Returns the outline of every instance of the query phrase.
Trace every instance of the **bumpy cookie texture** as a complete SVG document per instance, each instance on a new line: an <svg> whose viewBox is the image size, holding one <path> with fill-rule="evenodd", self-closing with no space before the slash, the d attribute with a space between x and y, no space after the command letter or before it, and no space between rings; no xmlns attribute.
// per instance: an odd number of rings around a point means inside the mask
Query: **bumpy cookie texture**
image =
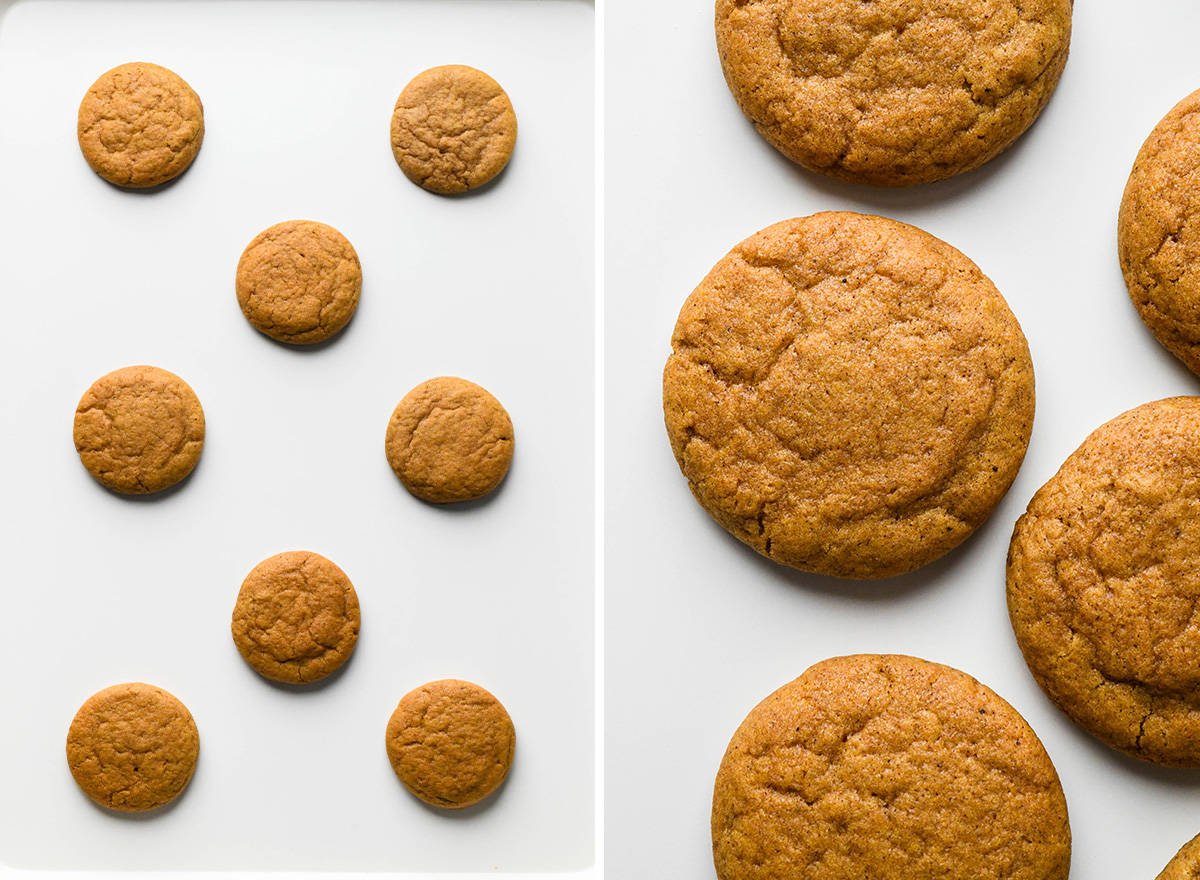
<svg viewBox="0 0 1200 880"><path fill-rule="evenodd" d="M515 746L515 731L510 716L496 697L478 685L458 680L441 680L424 685L412 691L401 700L389 721L386 734L387 754L398 777L413 795L434 806L452 809L468 807L484 799L501 785L511 767Z"/></svg>
<svg viewBox="0 0 1200 880"><path fill-rule="evenodd" d="M1155 880L1200 880L1200 835L1184 846L1158 876Z"/></svg>
<svg viewBox="0 0 1200 880"><path fill-rule="evenodd" d="M305 220L293 220L274 225L257 235L245 249L237 266L236 287L238 302L247 320L262 333L280 342L291 344L315 344L332 338L346 326L358 306L362 285L362 273L358 256L349 241L337 230L323 223Z"/></svg>
<svg viewBox="0 0 1200 880"><path fill-rule="evenodd" d="M1024 335L1001 295L973 263L949 245L913 227L884 218L828 212L776 224L742 242L709 273L681 308L663 378L665 421L676 458L698 502L731 534L776 562L809 571L849 578L881 578L906 572L936 559L960 543L986 519L1014 479L1027 447L1034 411L1033 371Z"/></svg>
<svg viewBox="0 0 1200 880"><path fill-rule="evenodd" d="M763 137L788 158L813 171L842 179L884 186L902 186L938 180L979 167L1006 149L1032 124L1050 98L1067 60L1071 30L1072 0L716 0L717 43L726 80L739 105Z"/></svg>
<svg viewBox="0 0 1200 880"><path fill-rule="evenodd" d="M395 474L414 496L433 503L450 503L476 499L493 491L504 479L512 460L514 444L513 425L507 412L495 397L478 385L457 377L440 377L423 382L407 394L393 411L385 437L386 456Z"/></svg>
<svg viewBox="0 0 1200 880"><path fill-rule="evenodd" d="M166 805L179 796L191 780L199 756L199 733L190 712L177 698L162 689L144 683L128 683L109 687L90 697L78 711L69 729L66 747L67 760L74 779L86 795L101 806L123 812L143 812Z"/></svg>
<svg viewBox="0 0 1200 880"><path fill-rule="evenodd" d="M405 88L397 100L391 124L391 143L396 160L407 177L425 189L438 194L455 194L480 187L495 178L508 163L514 148L517 131L516 117L508 96L498 83L482 71L464 65L449 65L430 69L418 75Z"/></svg>
<svg viewBox="0 0 1200 880"><path fill-rule="evenodd" d="M718 880L861 880L865 878L944 878L948 880L1062 880L1069 875L1070 833L1065 799L1055 769L1034 732L1010 705L976 680L957 670L911 657L862 655L825 660L763 700L745 719L728 746L715 782L711 826Z"/></svg>
<svg viewBox="0 0 1200 880"><path fill-rule="evenodd" d="M321 555L305 551L291 551L272 556L255 567L243 582L233 612L231 628L234 641L241 655L253 669L268 679L289 684L304 684L319 681L334 672L348 660L356 645L361 624L359 603L351 581L339 567Z"/></svg>
<svg viewBox="0 0 1200 880"><path fill-rule="evenodd" d="M1008 605L1015 634L1032 673L1047 695L1076 722L1110 746L1137 757L1167 765L1200 766L1200 398L1180 397L1146 404L1123 414L1094 431L1033 498L1014 530L1008 558Z"/></svg>
<svg viewBox="0 0 1200 880"><path fill-rule="evenodd" d="M154 366L130 366L105 375L92 385L79 401L74 420L74 442L83 464L96 480L111 490L124 494L148 494L164 490L184 479L195 467L201 455L205 436L205 420L201 404L192 389L178 376Z"/></svg>
<svg viewBox="0 0 1200 880"><path fill-rule="evenodd" d="M80 147L87 162L98 175L116 185L132 188L146 188L160 185L182 174L194 160L200 148L204 133L203 109L200 99L185 81L172 71L154 64L140 62L121 65L102 75L89 89L79 107L77 131Z"/></svg>

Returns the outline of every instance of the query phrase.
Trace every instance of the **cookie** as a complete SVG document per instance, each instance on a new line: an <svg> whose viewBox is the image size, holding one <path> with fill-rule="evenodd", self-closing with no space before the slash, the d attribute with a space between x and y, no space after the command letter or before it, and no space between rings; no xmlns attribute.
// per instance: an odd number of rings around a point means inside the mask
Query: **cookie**
<svg viewBox="0 0 1200 880"><path fill-rule="evenodd" d="M245 318L260 332L282 343L304 345L324 342L339 333L351 319L358 305L362 286L362 274L358 256L350 242L337 230L323 223L305 220L293 220L277 224L259 233L244 250L237 267L236 288L238 301Z"/></svg>
<svg viewBox="0 0 1200 880"><path fill-rule="evenodd" d="M234 642L245 661L259 674L271 680L291 684L305 684L319 681L337 670L348 660L356 645L360 628L360 609L355 589L346 574L332 562L319 554L305 551L292 551L275 555L258 564L244 580L233 610L231 628Z"/></svg>
<svg viewBox="0 0 1200 880"><path fill-rule="evenodd" d="M517 133L517 122L509 97L497 82L482 71L463 65L447 65L426 70L408 83L396 102L391 124L391 144L397 163L410 180L428 191L445 195L459 193L486 185L505 168L513 152Z"/></svg>
<svg viewBox="0 0 1200 880"><path fill-rule="evenodd" d="M1116 417L1092 433L1033 498L1014 530L1007 563L1008 606L1015 635L1030 669L1042 689L1069 717L1108 745L1133 756L1166 765L1200 767L1200 539L1200 397L1179 397L1145 404Z"/></svg>
<svg viewBox="0 0 1200 880"><path fill-rule="evenodd" d="M1200 835L1185 845L1157 877L1156 880L1195 880L1200 877Z"/></svg>
<svg viewBox="0 0 1200 880"><path fill-rule="evenodd" d="M74 420L74 442L84 466L99 483L118 493L136 495L155 493L175 485L189 475L200 459L205 437L205 418L200 402L191 388L180 377L160 368L142 365L122 368L101 377L85 393L78 404Z"/></svg>
<svg viewBox="0 0 1200 880"><path fill-rule="evenodd" d="M98 175L115 185L131 188L149 188L168 182L181 174L191 165L200 149L204 134L203 108L200 99L187 83L173 71L151 63L138 62L121 65L103 74L88 90L79 107L77 129L78 139L84 158Z"/></svg>
<svg viewBox="0 0 1200 880"><path fill-rule="evenodd" d="M761 135L784 156L812 171L845 180L883 186L904 186L938 180L978 168L1008 148L1036 119L1053 93L1068 57L1073 0L716 0L716 37L724 76L739 106Z"/></svg>
<svg viewBox="0 0 1200 880"><path fill-rule="evenodd" d="M77 784L90 799L103 807L122 812L144 812L164 806L177 798L191 781L199 755L199 734L191 714L179 700L165 690L144 683L126 683L109 687L94 694L78 710L69 728L66 747L68 765Z"/></svg>
<svg viewBox="0 0 1200 880"><path fill-rule="evenodd" d="M1053 764L1033 730L1011 706L991 690L959 670L911 657L863 655L824 660L766 698L748 715L731 739L715 781L711 825L716 873L719 880L861 880L865 878L942 878L946 880L1066 880L1070 861L1070 832L1065 798Z"/></svg>
<svg viewBox="0 0 1200 880"><path fill-rule="evenodd" d="M498 788L507 776L512 763L515 746L515 731L508 713L496 697L478 685L459 680L442 680L423 685L404 696L390 718L386 733L387 754L398 778L413 795L433 806L449 809L468 807L484 799Z"/></svg>
<svg viewBox="0 0 1200 880"><path fill-rule="evenodd" d="M766 557L801 570L848 578L878 578L901 574L931 562L962 542L985 520L1009 487L1024 457L1035 409L1032 363L1022 330L994 285L960 251L914 227L884 218L845 213L825 213L775 224L738 244L695 289L680 312L663 378L664 412L672 449L697 501L730 533Z"/></svg>
<svg viewBox="0 0 1200 880"><path fill-rule="evenodd" d="M412 389L395 408L386 430L385 449L388 462L404 486L416 497L432 503L451 503L476 499L493 491L507 474L513 456L514 434L510 417L498 400L480 386L461 378L439 377L427 381Z"/></svg>

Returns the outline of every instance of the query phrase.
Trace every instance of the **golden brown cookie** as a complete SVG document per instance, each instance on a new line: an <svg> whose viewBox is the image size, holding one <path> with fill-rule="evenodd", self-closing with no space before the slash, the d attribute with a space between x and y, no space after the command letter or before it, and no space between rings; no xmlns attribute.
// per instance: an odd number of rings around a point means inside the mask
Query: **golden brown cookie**
<svg viewBox="0 0 1200 880"><path fill-rule="evenodd" d="M412 794L430 805L450 809L464 808L483 800L501 785L511 768L515 746L515 730L507 711L496 697L476 684L455 680L443 680L425 684L404 696L390 718L386 733L387 754L397 776Z"/></svg>
<svg viewBox="0 0 1200 880"><path fill-rule="evenodd" d="M123 812L145 812L165 805L178 798L191 780L199 756L199 733L190 712L178 699L164 690L144 683L127 683L112 686L96 693L81 706L70 725L66 746L68 764L75 781L87 796L101 806Z"/></svg>
<svg viewBox="0 0 1200 880"><path fill-rule="evenodd" d="M323 223L305 220L293 220L277 224L258 234L244 250L237 267L236 288L239 305L247 320L262 333L280 342L297 345L324 342L339 333L351 319L358 305L362 284L362 274L358 256L350 242L337 230Z"/></svg>
<svg viewBox="0 0 1200 880"><path fill-rule="evenodd" d="M866 878L941 878L945 880L1065 880L1070 866L1070 833L1066 803L1054 766L1033 730L1006 701L971 677L949 667L906 656L859 655L825 660L766 698L745 719L730 741L715 781L711 827L718 880L862 880Z"/></svg>
<svg viewBox="0 0 1200 880"><path fill-rule="evenodd" d="M83 464L96 480L111 490L124 494L149 494L167 489L182 480L194 469L202 452L205 435L205 420L201 404L192 389L179 377L163 369L144 365L121 368L98 379L81 398L74 419L74 442Z"/></svg>
<svg viewBox="0 0 1200 880"><path fill-rule="evenodd" d="M1022 330L994 285L960 251L914 227L884 218L845 213L825 213L775 224L742 242L717 264L686 301L678 318L663 379L664 410L671 446L697 500L731 534L772 560L808 571L850 578L878 578L901 574L931 562L962 542L984 521L1006 492L1024 457L1034 413L1033 368Z"/></svg>
<svg viewBox="0 0 1200 880"><path fill-rule="evenodd" d="M978 168L1007 148L1033 123L1053 93L1068 56L1073 0L715 0L717 43L725 78L737 102L762 136L789 159L811 170L841 179L884 186L902 186L938 180Z"/></svg>
<svg viewBox="0 0 1200 880"><path fill-rule="evenodd" d="M483 72L464 65L448 65L425 70L407 85L396 102L391 125L391 144L396 160L408 179L425 189L438 194L456 194L482 186L497 176L506 166L514 149L517 132L517 122L509 97L497 82Z"/></svg>
<svg viewBox="0 0 1200 880"><path fill-rule="evenodd" d="M231 628L234 641L243 658L258 673L274 681L292 684L303 684L319 681L334 672L348 660L356 645L360 628L360 608L354 587L344 572L330 560L314 552L292 551L275 555L258 564L244 580L233 611Z"/></svg>
<svg viewBox="0 0 1200 880"><path fill-rule="evenodd" d="M1045 693L1072 719L1111 747L1159 764L1200 767L1200 397L1180 397L1145 404L1115 418L1092 433L1033 498L1014 530L1007 565L1008 606L1016 637L1030 669Z"/></svg>
<svg viewBox="0 0 1200 880"><path fill-rule="evenodd" d="M480 386L461 378L438 377L418 385L403 398L392 414L385 437L385 450L388 461L396 475L413 495L431 503L450 503L476 499L493 491L506 476L513 456L514 434L510 417L498 400Z"/></svg>
<svg viewBox="0 0 1200 880"><path fill-rule="evenodd" d="M172 71L151 63L137 62L122 65L106 72L90 87L79 108L77 130L80 147L87 162L98 175L115 185L132 188L147 188L162 184L182 174L192 163L199 151L204 135L203 107L198 96L184 80Z"/></svg>
<svg viewBox="0 0 1200 880"><path fill-rule="evenodd" d="M1200 876L1200 835L1182 847L1178 853L1157 877L1156 880L1198 880Z"/></svg>

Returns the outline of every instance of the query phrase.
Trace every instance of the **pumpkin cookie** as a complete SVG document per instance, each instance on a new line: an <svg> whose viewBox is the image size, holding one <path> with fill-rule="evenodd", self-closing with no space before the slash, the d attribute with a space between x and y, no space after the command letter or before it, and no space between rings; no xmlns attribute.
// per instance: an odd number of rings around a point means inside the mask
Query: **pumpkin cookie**
<svg viewBox="0 0 1200 880"><path fill-rule="evenodd" d="M1155 880L1195 880L1200 877L1200 835L1184 846L1158 876Z"/></svg>

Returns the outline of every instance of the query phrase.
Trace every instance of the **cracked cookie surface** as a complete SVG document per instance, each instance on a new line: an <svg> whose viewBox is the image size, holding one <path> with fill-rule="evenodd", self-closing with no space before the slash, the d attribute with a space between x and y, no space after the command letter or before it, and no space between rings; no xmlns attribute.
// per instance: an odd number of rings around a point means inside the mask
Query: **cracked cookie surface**
<svg viewBox="0 0 1200 880"><path fill-rule="evenodd" d="M391 144L396 161L409 179L426 190L443 195L459 193L482 186L497 176L507 164L514 149L517 132L516 118L510 99L501 86L484 72L464 65L447 65L426 70L413 79L400 94L394 109L391 126Z"/></svg>
<svg viewBox="0 0 1200 880"><path fill-rule="evenodd" d="M192 389L179 377L163 369L142 365L122 368L99 378L84 394L77 407L73 430L75 446L85 467L98 482L115 492L134 495L154 493L169 488L185 478L195 467L202 452L205 435L205 420L201 404Z"/></svg>
<svg viewBox="0 0 1200 880"><path fill-rule="evenodd" d="M244 250L237 267L236 286L238 302L246 319L260 332L280 342L296 345L319 344L338 334L351 319L358 305L362 286L362 273L358 256L350 242L337 229L322 223L305 220L293 220L277 224L258 234Z"/></svg>
<svg viewBox="0 0 1200 880"><path fill-rule="evenodd" d="M66 746L68 764L75 781L87 796L101 806L123 812L144 812L166 805L181 794L192 778L199 755L199 733L190 712L178 699L166 691L145 683L126 683L112 686L96 693L83 704L70 725Z"/></svg>
<svg viewBox="0 0 1200 880"><path fill-rule="evenodd" d="M245 661L259 674L271 680L291 684L305 684L319 681L337 670L348 660L356 645L361 625L359 602L351 581L337 565L321 555L306 551L290 551L275 555L258 564L243 581L233 612L231 627L234 642Z"/></svg>
<svg viewBox="0 0 1200 880"><path fill-rule="evenodd" d="M1179 397L1146 404L1122 414L1094 431L1035 495L1014 529L1007 566L1008 606L1015 635L1032 673L1049 698L1077 723L1110 746L1149 762L1200 767L1200 397Z"/></svg>
<svg viewBox="0 0 1200 880"><path fill-rule="evenodd" d="M1066 63L1070 38L1073 0L715 0L717 45L725 78L737 102L762 136L785 156L812 171L847 180L885 186L901 186L933 181L978 168L1010 146L1035 120L1051 96Z"/></svg>
<svg viewBox="0 0 1200 880"><path fill-rule="evenodd" d="M959 544L986 519L1014 479L1027 447L1034 411L1033 370L1024 335L998 290L965 255L917 228L884 218L845 213L826 213L776 224L743 241L715 266L682 306L663 377L664 418L675 457L697 500L730 534L780 564L850 579L895 576L930 562Z"/></svg>
<svg viewBox="0 0 1200 880"><path fill-rule="evenodd" d="M1070 834L1066 803L1056 771L1033 730L1007 702L970 676L952 668L905 656L861 655L824 660L766 698L750 712L731 739L715 780L711 826L715 867L719 880L859 880L863 878L946 878L950 880L1065 880L1070 865Z"/></svg>
<svg viewBox="0 0 1200 880"><path fill-rule="evenodd" d="M1200 835L1183 846L1178 853L1157 877L1156 880L1198 880L1200 876Z"/></svg>
<svg viewBox="0 0 1200 880"><path fill-rule="evenodd" d="M386 733L387 754L397 776L411 793L430 805L450 809L464 808L483 800L500 786L509 772L515 749L515 731L510 716L497 698L479 685L459 680L440 680L418 687L403 697L389 720Z"/></svg>
<svg viewBox="0 0 1200 880"><path fill-rule="evenodd" d="M115 185L132 188L147 188L163 184L183 173L192 163L200 149L204 133L203 109L200 99L185 81L171 70L150 63L136 62L119 66L103 74L90 88L82 101L78 112L77 133L81 150L87 162L98 175Z"/></svg>

